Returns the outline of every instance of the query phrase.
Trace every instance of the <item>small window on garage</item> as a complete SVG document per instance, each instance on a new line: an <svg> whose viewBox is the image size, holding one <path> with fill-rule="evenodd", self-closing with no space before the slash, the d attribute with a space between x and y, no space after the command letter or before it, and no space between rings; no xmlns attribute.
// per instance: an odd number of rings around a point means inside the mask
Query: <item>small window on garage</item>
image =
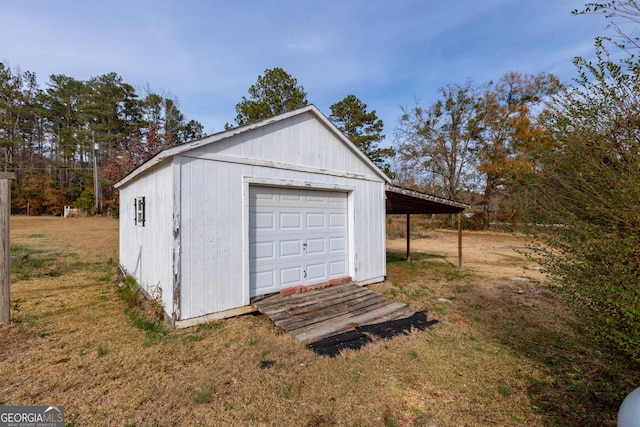
<svg viewBox="0 0 640 427"><path fill-rule="evenodd" d="M134 225L145 227L145 199L144 195L139 197L135 198L134 202L135 212Z"/></svg>

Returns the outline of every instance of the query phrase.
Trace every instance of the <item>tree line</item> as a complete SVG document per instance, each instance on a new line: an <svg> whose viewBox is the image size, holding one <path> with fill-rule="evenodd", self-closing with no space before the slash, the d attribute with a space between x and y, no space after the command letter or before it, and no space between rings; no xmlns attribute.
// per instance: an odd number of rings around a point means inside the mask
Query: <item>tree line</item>
<svg viewBox="0 0 640 427"><path fill-rule="evenodd" d="M460 200L476 206L477 226L485 228L490 220L512 221L522 207L515 202L530 202L530 184L549 139L539 118L547 102L564 88L555 75L544 73L534 75L508 71L498 81L481 84L470 82L446 85L440 88L438 99L426 107L417 101L403 108L396 130L394 143L398 153L396 164L398 176L403 184L451 199Z"/></svg>
<svg viewBox="0 0 640 427"><path fill-rule="evenodd" d="M128 173L161 150L203 136L203 126L196 121L186 119L179 109L175 97L154 93L148 88L139 93L114 72L82 80L60 74L50 76L45 89L40 86L33 72L18 70L0 62L0 169L15 172L17 178L12 187L12 212L26 214L60 214L64 205L73 205L80 208L117 211L117 203L113 185ZM96 185L95 176L100 177Z"/></svg>
<svg viewBox="0 0 640 427"><path fill-rule="evenodd" d="M51 75L45 89L39 85L34 73L17 71L0 62L0 160L2 170L16 172L17 179L12 188L12 209L14 213L33 214L59 214L65 204L100 211L117 208L113 184L161 150L204 136L202 124L188 119L180 112L175 97L156 94L147 87L141 95L114 72L82 81L63 75ZM504 75L500 80L481 86L470 83L447 85L440 89L438 100L426 108L417 103L402 108L393 143L384 145L383 121L352 93L331 106L330 120L366 155L389 176L396 179L400 184L469 203L478 202L489 211L513 216L512 202L496 208L496 204L515 196L526 187L544 139L537 117L542 102L563 89L558 80L550 74L529 75L512 72ZM280 67L265 71L236 106L235 125L226 124L225 128L242 125L308 105L307 93L294 77Z"/></svg>
<svg viewBox="0 0 640 427"><path fill-rule="evenodd" d="M61 214L63 206L70 205L96 213L109 212L117 214L117 194L112 186L138 166L162 150L204 136L202 124L194 120L187 120L180 111L176 97L154 93L148 86L140 93L115 73L104 74L83 81L62 74L50 76L45 89L40 86L33 72L23 72L0 61L0 170L15 172L17 177L12 186L12 213L29 215ZM266 71L249 90L249 98L243 97L237 106L236 127L308 105L307 94L297 80L279 67ZM381 147L383 122L373 112L366 112L366 105L351 94L332 107L332 119L358 147L388 174L392 175L387 159L395 154L394 149ZM234 127L227 123L224 128Z"/></svg>
<svg viewBox="0 0 640 427"><path fill-rule="evenodd" d="M533 180L544 152L549 147L550 139L540 119L549 100L565 88L555 76L545 73L533 75L509 71L496 81L480 85L470 82L442 86L437 101L426 107L418 102L402 107L392 142L384 144L383 123L374 110L369 110L366 104L352 93L331 106L329 118L343 134L397 184L478 206L473 220L476 227L485 228L491 220L511 221L522 218L535 207ZM236 107L235 125L242 125L299 108L308 104L306 92L294 77L281 68L266 70L249 89L249 97L243 97ZM225 129L235 126L227 123Z"/></svg>

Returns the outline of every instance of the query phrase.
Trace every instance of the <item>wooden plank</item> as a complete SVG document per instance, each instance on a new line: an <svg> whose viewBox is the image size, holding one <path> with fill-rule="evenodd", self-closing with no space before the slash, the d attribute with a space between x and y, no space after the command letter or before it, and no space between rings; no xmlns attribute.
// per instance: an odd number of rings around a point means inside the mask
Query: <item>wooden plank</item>
<svg viewBox="0 0 640 427"><path fill-rule="evenodd" d="M330 331L331 330L342 330L345 328L349 329L358 326L358 323L353 320L362 314L376 311L393 304L393 301L384 301L375 304L365 305L354 309L354 310L344 312L336 316L328 316L317 322L309 323L302 327L290 330L290 332L297 336L310 330L319 329Z"/></svg>
<svg viewBox="0 0 640 427"><path fill-rule="evenodd" d="M182 318L181 293L182 281L182 267L181 258L183 251L181 247L181 197L182 189L180 184L181 174L181 163L178 161L174 161L171 166L171 192L172 220L171 229L172 259L171 263L172 309L171 315L174 323ZM122 219L120 221L120 245L121 263L122 259L123 246L134 247L137 246L128 242L135 242L129 238L125 239L123 233L124 229ZM123 193L120 189L120 197L122 201ZM127 245L122 244L127 241Z"/></svg>
<svg viewBox="0 0 640 427"><path fill-rule="evenodd" d="M380 303L378 297L374 295L369 295L360 299L354 300L347 304L340 305L333 308L328 308L311 313L305 316L294 316L290 318L281 320L275 324L289 330L299 329L305 326L341 316L357 310L366 309L369 307L374 306Z"/></svg>
<svg viewBox="0 0 640 427"><path fill-rule="evenodd" d="M274 310L270 309L262 310L274 320L280 319L293 316L302 316L311 311L316 311L320 308L326 307L338 304L346 299L356 298L366 294L360 294L348 293L341 295L335 295L325 300L319 299L315 299L306 301L302 301L291 305L280 307Z"/></svg>
<svg viewBox="0 0 640 427"><path fill-rule="evenodd" d="M10 182L11 176L5 173L0 178L0 323L10 323L10 219L11 199Z"/></svg>
<svg viewBox="0 0 640 427"><path fill-rule="evenodd" d="M365 292L353 292L335 296L332 298L325 300L315 300L308 303L303 303L290 307L285 310L281 310L274 312L268 311L269 315L274 321L290 317L296 317L301 318L318 311L329 308L334 309L342 305L348 305L351 301L366 297L372 296L376 298L380 298L379 294L363 291Z"/></svg>
<svg viewBox="0 0 640 427"><path fill-rule="evenodd" d="M332 336L347 332L351 330L354 330L357 324L353 322L343 323L344 324L322 326L314 329L297 333L293 333L295 338L301 341L311 342L316 341Z"/></svg>
<svg viewBox="0 0 640 427"><path fill-rule="evenodd" d="M410 214L408 213L406 217L406 261L410 261L410 245L411 231Z"/></svg>
<svg viewBox="0 0 640 427"><path fill-rule="evenodd" d="M458 213L458 270L462 270L462 265L463 267L462 260L462 212Z"/></svg>
<svg viewBox="0 0 640 427"><path fill-rule="evenodd" d="M266 312L275 313L288 310L293 307L300 307L318 303L322 301L327 301L342 297L342 296L357 292L368 292L368 290L357 287L357 289L352 288L339 290L340 291L331 291L327 288L327 292L317 291L312 291L301 294L286 296L284 297L276 296L268 301L257 301L253 303L255 305ZM289 298L297 295L298 298Z"/></svg>
<svg viewBox="0 0 640 427"><path fill-rule="evenodd" d="M414 314L415 310L405 304L385 299L380 294L355 284L348 284L285 296L275 295L254 302L255 306L262 312L268 315L275 324L293 335L299 340L308 341L316 340L349 331L359 326L378 323L405 318Z"/></svg>
<svg viewBox="0 0 640 427"><path fill-rule="evenodd" d="M389 301L390 304L383 306L378 307L374 310L365 312L354 316L352 320L356 322L360 325L366 324L367 322L371 322L378 323L378 319L379 319L389 314L406 307L406 304L398 302L393 301Z"/></svg>
<svg viewBox="0 0 640 427"><path fill-rule="evenodd" d="M294 316L290 318L283 319L275 324L289 330L293 330L301 328L311 324L338 317L344 314L348 314L356 310L372 306L380 303L380 299L379 295L371 294L338 305L334 308L310 312L303 316Z"/></svg>
<svg viewBox="0 0 640 427"><path fill-rule="evenodd" d="M389 304L378 307L375 310L369 311L358 316L351 317L346 324L335 327L338 325L320 325L314 328L310 328L301 332L296 331L295 336L298 339L304 341L308 341L320 339L329 336L346 331L362 323L374 319L379 318L396 310L401 306L405 306L403 304L396 302L390 302ZM349 329L345 329L348 325Z"/></svg>
<svg viewBox="0 0 640 427"><path fill-rule="evenodd" d="M291 331L297 338L306 340L315 339L320 339L340 333L345 332L358 326L368 324L381 323L381 319L385 317L389 314L393 314L407 306L401 303L386 300L384 304L379 304L366 310L359 310L337 318L330 319L326 321L303 328L299 330Z"/></svg>
<svg viewBox="0 0 640 427"><path fill-rule="evenodd" d="M314 306L305 307L303 311L298 312L294 311L290 313L292 317L302 320L316 317L320 314L332 314L334 316L341 312L348 311L350 307L352 307L368 301L375 303L381 301L382 297L378 294L373 292L367 292L365 293L357 293L345 294L340 298L331 300L333 301L320 302Z"/></svg>
<svg viewBox="0 0 640 427"><path fill-rule="evenodd" d="M174 325L176 329L181 329L195 326L199 324L209 322L226 318L238 316L251 313L257 311L255 307L251 305L247 305L249 306L245 306L227 310L221 312L205 315L184 320L180 320L176 321Z"/></svg>
<svg viewBox="0 0 640 427"><path fill-rule="evenodd" d="M415 310L409 306L405 306L405 307L398 310L386 316L379 318L373 320L362 324L359 326L365 325L369 325L406 318L412 316L415 312Z"/></svg>
<svg viewBox="0 0 640 427"><path fill-rule="evenodd" d="M323 309L334 309L341 304L347 303L351 300L363 297L370 294L359 292L357 293L348 293L333 297L326 300L319 300L304 302L300 302L299 304L279 309L274 311L270 310L262 310L271 318L275 321L291 317L298 317L305 316L312 312L316 312Z"/></svg>
<svg viewBox="0 0 640 427"><path fill-rule="evenodd" d="M304 312L283 312L269 317L277 324L284 327L291 322L304 322L308 319L316 319L321 315L328 313L334 316L343 311L347 311L355 305L369 301L372 305L379 301L379 297L375 295L371 295L370 294L352 297L348 300L343 300L338 303L318 306L305 307Z"/></svg>
<svg viewBox="0 0 640 427"><path fill-rule="evenodd" d="M274 310L294 304L298 301L302 301L311 299L315 297L320 298L327 298L335 294L338 294L346 292L351 292L355 289L366 289L354 284L344 284L330 287L286 296L282 296L278 294L274 295L255 301L254 304L262 310Z"/></svg>

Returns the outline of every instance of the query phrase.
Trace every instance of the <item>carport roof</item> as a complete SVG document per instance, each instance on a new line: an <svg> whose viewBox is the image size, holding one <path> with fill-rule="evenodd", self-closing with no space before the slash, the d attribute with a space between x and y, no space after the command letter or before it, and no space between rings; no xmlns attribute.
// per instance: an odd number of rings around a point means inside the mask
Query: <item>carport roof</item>
<svg viewBox="0 0 640 427"><path fill-rule="evenodd" d="M458 202L441 198L424 193L397 186L385 184L386 202L386 214L450 214L459 213L470 207L468 205Z"/></svg>

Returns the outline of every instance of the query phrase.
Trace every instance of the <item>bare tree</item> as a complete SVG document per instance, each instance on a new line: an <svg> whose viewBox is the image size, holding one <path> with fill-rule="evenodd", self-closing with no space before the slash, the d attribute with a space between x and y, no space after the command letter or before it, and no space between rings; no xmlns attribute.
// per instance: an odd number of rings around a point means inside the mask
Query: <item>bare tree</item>
<svg viewBox="0 0 640 427"><path fill-rule="evenodd" d="M475 120L475 110L477 102L476 88L470 83L462 85L446 85L439 90L441 98L425 110L416 100L415 105L403 108L395 136L397 149L404 176L408 170L416 181L427 182L432 189L439 189L440 195L450 198L457 198L462 191L471 188L475 177L473 149L477 140Z"/></svg>
<svg viewBox="0 0 640 427"><path fill-rule="evenodd" d="M637 25L640 24L640 7L636 0L627 0L621 1L613 0L608 2L598 2L586 3L584 10L574 10L572 13L576 15L598 13L604 14L606 18L610 20L610 27L613 28L617 36L617 40L607 37L605 38L612 41L620 48L625 50L640 49L640 38L634 35Z"/></svg>

